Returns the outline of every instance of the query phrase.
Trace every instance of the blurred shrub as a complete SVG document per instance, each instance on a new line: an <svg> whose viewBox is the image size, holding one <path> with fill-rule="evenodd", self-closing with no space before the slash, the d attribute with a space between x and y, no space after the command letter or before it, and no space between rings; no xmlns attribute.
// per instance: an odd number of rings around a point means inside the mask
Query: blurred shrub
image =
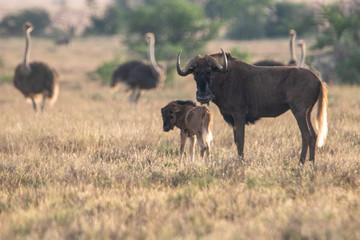
<svg viewBox="0 0 360 240"><path fill-rule="evenodd" d="M247 39L264 38L265 36L265 31L264 24L265 20L264 16L252 15L253 14L246 16L246 20L244 20L244 16L238 16L235 20L231 22L228 27L228 31L226 35L227 38L240 40L241 39ZM248 22L252 22L249 25Z"/></svg>
<svg viewBox="0 0 360 240"><path fill-rule="evenodd" d="M136 4L129 1L119 0L113 3L107 10L103 18L92 18L92 25L85 33L92 34L104 32L110 34L123 32L125 37L125 43L133 53L132 59L147 59L147 48L144 36L147 32L154 32L156 40L155 55L157 61L161 60L166 61L168 72L168 81L173 75L172 71L174 68L177 54L181 49L184 55L197 55L203 48L206 42L212 39L217 35L220 25L218 21L211 21L205 17L203 9L201 5L184 0L157 0L159 1L147 0L141 1Z"/></svg>
<svg viewBox="0 0 360 240"><path fill-rule="evenodd" d="M217 20L227 27L225 27L226 33L226 37L232 39L249 39L263 37L265 33L265 29L264 29L269 10L273 0L206 0L204 6L204 10L207 17L213 20Z"/></svg>
<svg viewBox="0 0 360 240"><path fill-rule="evenodd" d="M128 30L127 41L130 46L139 45L143 45L144 40L143 35L148 32L152 32L156 35L157 57L160 59L170 60L175 58L179 50L183 50L184 54L195 51L200 51L206 42L214 38L217 34L220 25L215 21L211 22L206 19L203 9L200 5L183 0L160 0L151 5L147 5L136 8L128 14Z"/></svg>
<svg viewBox="0 0 360 240"><path fill-rule="evenodd" d="M203 9L200 5L183 0L160 0L151 5L147 5L136 8L129 14L127 19L129 20L126 42L131 48L138 50L138 53L142 54L143 58L147 58L146 45L144 41L144 34L148 32L154 32L156 39L156 56L157 60L165 60L168 67L168 71L167 82L171 81L175 64L175 60L178 52L182 51L183 55L192 57L199 54L203 49L207 41L211 40L217 35L220 25L216 20L212 22L206 19Z"/></svg>
<svg viewBox="0 0 360 240"><path fill-rule="evenodd" d="M13 76L5 73L3 73L3 71L0 71L0 84L7 83L11 83L13 79ZM4 62L2 57L0 55L0 70L2 70L4 67Z"/></svg>
<svg viewBox="0 0 360 240"><path fill-rule="evenodd" d="M12 83L13 79L13 75L6 74L2 74L1 76L0 74L0 84L7 83Z"/></svg>
<svg viewBox="0 0 360 240"><path fill-rule="evenodd" d="M339 77L342 81L344 83L356 84L360 84L360 48L357 48L350 56L337 64L336 70Z"/></svg>
<svg viewBox="0 0 360 240"><path fill-rule="evenodd" d="M315 32L316 23L315 12L307 5L303 3L281 2L276 2L272 0L207 0L204 7L205 8L206 16L212 19L220 19L227 22L227 37L233 39L250 39L268 37L272 37L287 36L290 29L295 28L299 34L307 34Z"/></svg>
<svg viewBox="0 0 360 240"><path fill-rule="evenodd" d="M92 15L90 19L91 21L91 26L87 27L84 32L84 35L110 35L119 33L122 28L124 27L125 23L123 16L124 15L123 11L120 7L116 5L112 5L112 6L108 8L105 12L103 17L93 16Z"/></svg>
<svg viewBox="0 0 360 240"><path fill-rule="evenodd" d="M316 30L316 26L317 24L314 10L312 9L304 3L280 2L275 4L265 26L266 32L266 36L270 37L281 36L288 36L290 29L296 29L297 33L301 35L312 33Z"/></svg>
<svg viewBox="0 0 360 240"><path fill-rule="evenodd" d="M32 31L32 35L38 36L40 35L44 35L47 27L51 26L52 24L49 14L46 10L42 9L26 9L17 14L10 14L5 16L0 23L0 32L5 35L16 36L23 35L23 24L27 21L31 22L34 26L34 30Z"/></svg>
<svg viewBox="0 0 360 240"><path fill-rule="evenodd" d="M95 69L94 71L87 73L87 77L91 79L92 80L96 80L100 79L103 84L108 85L110 84L110 80L112 75L112 73L121 62L119 57L116 57L112 60L103 62L100 66Z"/></svg>
<svg viewBox="0 0 360 240"><path fill-rule="evenodd" d="M251 58L250 54L247 52L240 51L238 48L234 47L231 50L231 52L232 56L233 56L245 62L250 62L250 58Z"/></svg>
<svg viewBox="0 0 360 240"><path fill-rule="evenodd" d="M237 10L241 1L237 0L207 0L204 6L204 10L207 17L214 20L218 20L220 19L224 20L228 20L232 18L237 15Z"/></svg>
<svg viewBox="0 0 360 240"><path fill-rule="evenodd" d="M322 14L322 24L318 27L322 29L321 33L317 38L313 48L317 49L321 49L326 47L330 47L330 51L334 56L337 75L341 83L360 84L360 6L360 2L355 0L352 1L346 1L336 2L322 6L321 10Z"/></svg>

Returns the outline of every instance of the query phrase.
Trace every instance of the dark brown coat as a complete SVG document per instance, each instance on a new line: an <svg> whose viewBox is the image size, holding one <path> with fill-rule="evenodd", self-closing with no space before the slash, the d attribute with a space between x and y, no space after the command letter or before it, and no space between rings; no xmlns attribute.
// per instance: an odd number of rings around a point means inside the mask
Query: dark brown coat
<svg viewBox="0 0 360 240"><path fill-rule="evenodd" d="M207 107L203 106L196 106L195 102L189 101L181 101L179 100L171 102L161 109L162 116L163 120L163 130L167 132L173 129L175 126L181 130L180 162L180 164L184 151L184 149L187 138L191 139L190 140L190 149L191 161L193 162L194 157L195 139L195 135L198 142L201 149L201 157L203 158L205 151L207 156L208 160L210 156L210 143L212 139L211 127L212 123L212 115L210 111Z"/></svg>

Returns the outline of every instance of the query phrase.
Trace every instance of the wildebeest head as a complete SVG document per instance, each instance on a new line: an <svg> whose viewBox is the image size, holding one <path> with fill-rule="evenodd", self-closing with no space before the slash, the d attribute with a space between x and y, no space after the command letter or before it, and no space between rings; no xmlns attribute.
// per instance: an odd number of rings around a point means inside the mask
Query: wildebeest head
<svg viewBox="0 0 360 240"><path fill-rule="evenodd" d="M177 100L171 102L161 109L161 112L163 120L163 131L167 132L173 129L175 125L177 120L176 118L176 114L182 111L187 106L195 107L197 105L192 101L185 101Z"/></svg>
<svg viewBox="0 0 360 240"><path fill-rule="evenodd" d="M206 55L203 57L197 56L192 59L189 62L183 70L180 67L180 51L177 58L177 71L180 76L185 76L189 74L193 74L195 80L197 85L196 100L203 104L208 103L213 99L213 95L210 89L210 84L211 76L213 72L226 72L228 68L228 61L225 52L221 49L223 54L224 62L224 66L221 65L215 58L210 55Z"/></svg>
<svg viewBox="0 0 360 240"><path fill-rule="evenodd" d="M163 117L163 131L167 132L173 129L175 125L176 121L176 118L174 110L172 106L172 105L169 104L167 105L161 109L162 119Z"/></svg>

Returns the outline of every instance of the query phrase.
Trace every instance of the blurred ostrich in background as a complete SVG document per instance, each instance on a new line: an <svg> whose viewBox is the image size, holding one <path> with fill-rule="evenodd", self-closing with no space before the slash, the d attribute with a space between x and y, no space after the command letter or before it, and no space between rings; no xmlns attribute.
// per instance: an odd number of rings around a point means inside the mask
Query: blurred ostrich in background
<svg viewBox="0 0 360 240"><path fill-rule="evenodd" d="M162 88L165 80L166 80L166 65L160 62L156 62L154 49L155 43L155 38L153 33L148 33L144 35L148 45L148 62L135 60L127 62L118 66L113 72L111 81L110 85L113 90L116 90L121 82L126 84L126 91L131 91L129 99L131 103L137 103L140 97L142 90L148 90L158 88Z"/></svg>
<svg viewBox="0 0 360 240"><path fill-rule="evenodd" d="M298 65L296 63L295 46L296 31L293 29L291 29L289 33L290 35L290 60L287 65L281 62L273 60L263 60L253 63L253 65L258 66L294 66Z"/></svg>
<svg viewBox="0 0 360 240"><path fill-rule="evenodd" d="M299 46L301 50L300 59L298 65L300 67L308 69L315 73L320 79L324 80L321 72L314 67L312 63L310 66L305 63L306 53L306 45L304 40L299 40L298 45Z"/></svg>
<svg viewBox="0 0 360 240"><path fill-rule="evenodd" d="M300 59L298 63L299 68L300 67L308 68L310 67L305 64L306 52L306 45L304 41L305 40L299 40L298 45L299 46L301 50Z"/></svg>
<svg viewBox="0 0 360 240"><path fill-rule="evenodd" d="M31 43L30 32L32 31L33 27L29 21L24 24L25 42L25 52L23 62L17 66L15 70L14 81L14 85L26 98L30 98L33 104L33 108L37 113L37 100L40 99L42 100L41 107L41 111L44 111L45 103L46 99L48 99L51 105L55 103L58 97L59 89L58 74L55 70L51 68L46 64L42 62L33 62L29 63L30 49L30 41Z"/></svg>

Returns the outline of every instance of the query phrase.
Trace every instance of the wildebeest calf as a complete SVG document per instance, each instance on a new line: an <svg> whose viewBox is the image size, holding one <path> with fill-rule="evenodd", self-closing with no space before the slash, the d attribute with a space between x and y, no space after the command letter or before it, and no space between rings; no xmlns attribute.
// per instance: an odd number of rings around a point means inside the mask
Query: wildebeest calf
<svg viewBox="0 0 360 240"><path fill-rule="evenodd" d="M202 159L206 150L206 157L208 161L210 154L210 143L212 139L211 127L212 123L212 115L210 111L207 107L203 106L198 106L192 101L182 101L178 100L171 102L161 109L162 116L163 120L163 131L167 132L171 130L176 126L181 130L181 135L180 158L179 163L181 164L182 157L184 152L184 149L187 138L190 138L190 149L191 161L193 164L195 144L196 137L201 150L201 155Z"/></svg>

